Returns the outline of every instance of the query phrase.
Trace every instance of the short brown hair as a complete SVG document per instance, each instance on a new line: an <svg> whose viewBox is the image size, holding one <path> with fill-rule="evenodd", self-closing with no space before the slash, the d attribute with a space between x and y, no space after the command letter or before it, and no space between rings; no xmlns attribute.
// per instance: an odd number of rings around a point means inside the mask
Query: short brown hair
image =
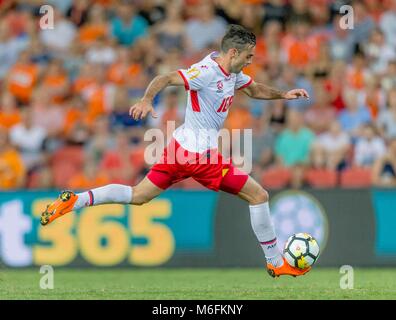
<svg viewBox="0 0 396 320"><path fill-rule="evenodd" d="M239 51L245 50L248 45L256 46L256 37L254 33L248 30L242 26L234 24L231 24L221 42L221 52L227 52L230 48L235 48Z"/></svg>

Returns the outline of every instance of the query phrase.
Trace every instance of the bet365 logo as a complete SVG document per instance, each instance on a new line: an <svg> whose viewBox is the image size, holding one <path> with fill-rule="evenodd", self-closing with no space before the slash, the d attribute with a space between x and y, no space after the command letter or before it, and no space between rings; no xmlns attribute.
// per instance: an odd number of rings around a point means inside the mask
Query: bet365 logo
<svg viewBox="0 0 396 320"><path fill-rule="evenodd" d="M172 229L164 221L172 215L172 202L167 199L158 199L142 207L123 206L112 204L82 209L78 214L70 214L63 217L61 223L54 223L43 228L39 224L39 219L42 208L48 203L54 200L53 198L38 198L31 202L15 199L0 204L0 261L8 266L19 267L38 265L64 266L73 263L79 255L88 264L98 266L114 266L125 262L131 265L144 266L158 266L168 261L173 255L175 251L175 241ZM140 242L132 243L132 239L147 239Z"/></svg>

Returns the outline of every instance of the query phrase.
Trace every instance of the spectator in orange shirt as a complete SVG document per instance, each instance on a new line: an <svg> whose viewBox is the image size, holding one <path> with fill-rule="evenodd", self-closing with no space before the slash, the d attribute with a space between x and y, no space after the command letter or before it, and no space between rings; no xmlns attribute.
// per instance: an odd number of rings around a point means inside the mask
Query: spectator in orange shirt
<svg viewBox="0 0 396 320"><path fill-rule="evenodd" d="M353 60L352 65L347 68L346 77L348 86L351 87L356 90L360 90L364 88L364 86L366 79L370 76L370 72L369 71L366 67L366 62L365 57L363 53L356 53L353 58Z"/></svg>
<svg viewBox="0 0 396 320"><path fill-rule="evenodd" d="M23 51L20 55L18 62L11 68L7 77L6 80L9 92L15 96L19 102L25 104L30 101L33 89L38 79L39 75L39 67L35 64L30 62L29 55L28 51Z"/></svg>
<svg viewBox="0 0 396 320"><path fill-rule="evenodd" d="M66 110L64 119L63 132L66 141L70 144L74 144L81 145L86 143L90 137L90 128L92 124L88 120L87 111L83 101L79 96L75 95L73 98L66 103Z"/></svg>
<svg viewBox="0 0 396 320"><path fill-rule="evenodd" d="M262 36L257 38L255 54L255 62L261 66L267 65L269 57L267 56L272 52L279 51L281 40L282 26L280 22L276 20L271 20L266 23L264 27ZM269 64L268 67L272 67Z"/></svg>
<svg viewBox="0 0 396 320"><path fill-rule="evenodd" d="M115 93L115 86L111 83L107 82L105 70L103 67L97 66L94 72L96 81L92 84L88 86L83 90L82 94L84 98L88 105L88 117L90 121L91 121L102 115L109 114L113 109Z"/></svg>
<svg viewBox="0 0 396 320"><path fill-rule="evenodd" d="M83 100L78 96L73 96L65 105L66 109L65 113L63 131L66 136L72 130L75 125L76 122L80 120L81 121L86 122L86 111Z"/></svg>
<svg viewBox="0 0 396 320"><path fill-rule="evenodd" d="M108 71L108 80L118 85L124 85L128 83L140 73L143 71L140 64L131 61L131 57L130 50L126 48L122 47L117 51L118 56L117 60L111 66Z"/></svg>
<svg viewBox="0 0 396 320"><path fill-rule="evenodd" d="M306 20L298 20L291 25L291 34L285 37L283 43L283 50L287 58L287 63L299 70L303 71L306 66L318 56L320 44L319 37L309 34L310 30L310 23Z"/></svg>
<svg viewBox="0 0 396 320"><path fill-rule="evenodd" d="M23 187L25 182L26 174L25 168L21 157L17 151L10 145L8 135L4 129L0 131L0 190L6 190L15 189Z"/></svg>
<svg viewBox="0 0 396 320"><path fill-rule="evenodd" d="M92 64L86 63L80 67L79 73L72 86L73 88L72 87L73 92L77 94L81 94L86 88L95 83L95 70L96 66Z"/></svg>
<svg viewBox="0 0 396 320"><path fill-rule="evenodd" d="M319 81L326 79L329 75L330 74L333 63L332 59L331 59L329 47L325 44L324 44L320 47L319 52L317 58L313 60L310 64L307 69L307 76L314 78Z"/></svg>
<svg viewBox="0 0 396 320"><path fill-rule="evenodd" d="M65 97L69 92L70 87L67 75L62 65L61 61L57 60L53 60L48 66L46 71L46 75L44 76L42 84L43 88L46 92L51 98L51 102L58 104L63 102Z"/></svg>
<svg viewBox="0 0 396 320"><path fill-rule="evenodd" d="M6 128L7 130L11 128L13 126L21 121L21 118L19 110L18 110L14 96L7 92L4 92L1 98L0 107L0 127Z"/></svg>
<svg viewBox="0 0 396 320"><path fill-rule="evenodd" d="M99 5L93 5L90 9L88 15L88 20L79 30L79 39L82 44L87 47L99 38L103 37L107 37L109 33L109 26L106 20L105 12L103 7Z"/></svg>
<svg viewBox="0 0 396 320"><path fill-rule="evenodd" d="M30 13L26 11L22 10L10 10L6 15L2 17L3 22L5 23L11 32L11 33L13 37L17 37L22 35L27 32L29 27L29 23L32 18Z"/></svg>
<svg viewBox="0 0 396 320"><path fill-rule="evenodd" d="M385 109L386 105L386 95L384 91L381 87L377 79L372 76L365 81L365 85L364 89L361 94L361 98L367 106L370 112L372 120L376 120L378 115L380 111Z"/></svg>

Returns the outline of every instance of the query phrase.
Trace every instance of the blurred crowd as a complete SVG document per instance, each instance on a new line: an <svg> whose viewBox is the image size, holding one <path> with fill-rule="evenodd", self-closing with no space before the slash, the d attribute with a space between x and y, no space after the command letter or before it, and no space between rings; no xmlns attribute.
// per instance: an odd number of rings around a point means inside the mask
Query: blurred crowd
<svg viewBox="0 0 396 320"><path fill-rule="evenodd" d="M325 0L46 0L54 11L54 29L39 28L51 22L42 6L44 1L30 0L0 0L0 189L30 188L35 189L62 188L85 189L113 182L135 185L148 171L150 166L144 162L144 132L151 127L166 129L167 120L174 120L178 126L184 120L185 98L184 88L169 88L155 98L155 106L160 118L135 121L128 116L129 106L142 97L145 89L154 76L188 66L200 60L207 54L218 49L220 41L230 23L240 24L255 32L257 39L255 61L243 71L257 81L280 89L305 88L310 94L310 100L253 100L240 93L235 98L225 125L229 129L253 128L253 176L268 188L295 187L396 187L396 0L329 1ZM351 5L353 10L353 29L342 28L343 18L339 8L345 4ZM179 187L198 187L194 183L186 182Z"/></svg>

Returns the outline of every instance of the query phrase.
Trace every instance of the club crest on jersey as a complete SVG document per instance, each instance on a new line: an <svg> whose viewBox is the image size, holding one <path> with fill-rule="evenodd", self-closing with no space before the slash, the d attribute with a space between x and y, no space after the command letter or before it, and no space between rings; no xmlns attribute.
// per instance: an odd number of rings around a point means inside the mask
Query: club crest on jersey
<svg viewBox="0 0 396 320"><path fill-rule="evenodd" d="M223 91L223 83L220 79L217 83L217 90L218 88L217 92L219 93L222 93Z"/></svg>

